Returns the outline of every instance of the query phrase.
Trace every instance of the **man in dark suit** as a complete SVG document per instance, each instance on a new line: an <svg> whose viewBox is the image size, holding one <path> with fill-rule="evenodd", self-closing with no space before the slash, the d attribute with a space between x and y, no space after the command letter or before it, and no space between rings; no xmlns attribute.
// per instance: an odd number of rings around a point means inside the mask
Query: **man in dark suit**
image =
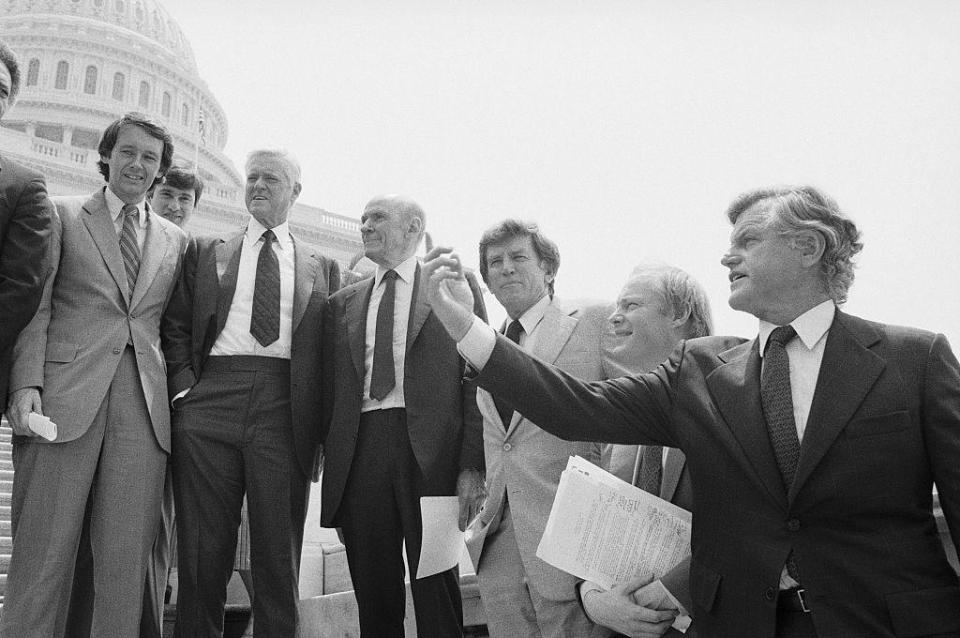
<svg viewBox="0 0 960 638"><path fill-rule="evenodd" d="M641 265L632 271L618 298L615 311L609 318L612 330L609 354L613 361L631 374L652 370L665 360L682 340L712 335L712 320L707 296L700 284L680 268L662 265ZM644 609L656 610L662 607L690 609L690 602L682 603L675 597L688 591L690 560L686 559L656 581L649 584L641 578L606 591L594 583L582 583L580 589L583 605L590 618L599 624L618 630L627 636L643 631L647 636L662 635L679 637L682 633L671 627L672 619L665 621L657 628L645 623L648 615ZM693 491L685 456L680 449L660 446L613 445L610 472L688 511L693 509ZM687 638L697 638L695 622L685 630Z"/></svg>
<svg viewBox="0 0 960 638"><path fill-rule="evenodd" d="M943 335L866 321L838 310L853 279L852 257L862 248L856 227L829 197L809 186L756 190L736 199L727 212L733 226L730 248L721 262L730 270L730 305L761 320L757 339L710 337L685 342L654 372L602 382L583 383L527 356L507 340L471 322L458 278L456 258L438 257L426 267L434 310L479 373L479 385L508 398L528 417L562 437L676 446L684 450L695 491L689 599L700 637L831 637L960 636L960 586L940 541L931 505L934 483L954 539L960 535L960 366Z"/></svg>
<svg viewBox="0 0 960 638"><path fill-rule="evenodd" d="M462 381L464 362L427 302L415 253L425 230L425 214L415 202L397 195L373 199L363 210L361 231L367 257L378 265L374 276L346 287L331 298L324 323L326 436L321 523L329 527L341 527L358 606L361 634L368 638L402 637L405 603L404 570L401 548L404 540L411 573L419 562L421 532L420 497L461 495L461 529L476 515L483 497L482 421L476 406L476 386ZM457 568L424 578L410 577L419 637L461 636L462 610ZM482 299L471 275L470 309L483 317Z"/></svg>
<svg viewBox="0 0 960 638"><path fill-rule="evenodd" d="M16 343L11 375L9 416L15 434L12 515L14 540L0 634L12 638L62 636L81 536L88 537L92 552L93 590L91 635L136 636L139 625L146 567L156 533L170 441L170 427L165 365L160 352L160 319L178 277L188 238L176 226L151 211L144 198L148 189L169 167L173 152L172 138L162 125L139 113L128 113L106 128L99 145L99 167L108 185L90 196L57 198L51 245L51 263L39 309ZM52 442L30 435L29 413L47 415L58 427Z"/></svg>
<svg viewBox="0 0 960 638"><path fill-rule="evenodd" d="M6 407L10 359L13 346L19 333L29 322L39 305L43 284L53 207L47 196L44 179L41 175L0 155L0 410ZM0 40L0 120L15 101L20 87L20 73L16 55Z"/></svg>
<svg viewBox="0 0 960 638"><path fill-rule="evenodd" d="M251 539L251 566L257 589L253 602L258 637L288 637L295 635L298 622L298 574L310 480L318 466L321 407L321 322L328 295L339 287L339 265L291 236L287 216L301 190L299 163L284 151L258 150L249 154L246 164L246 205L251 215L246 230L225 240L198 240L196 253L191 253L166 318L164 345L174 406L173 468L178 547L178 579L177 634L180 638L221 635L226 591L234 559L243 498L247 497Z"/></svg>

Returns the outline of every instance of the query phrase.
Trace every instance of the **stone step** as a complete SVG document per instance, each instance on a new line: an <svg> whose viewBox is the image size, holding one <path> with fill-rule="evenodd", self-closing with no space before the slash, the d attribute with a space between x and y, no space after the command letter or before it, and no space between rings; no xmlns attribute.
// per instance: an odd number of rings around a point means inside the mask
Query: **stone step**
<svg viewBox="0 0 960 638"><path fill-rule="evenodd" d="M9 508L12 503L12 484L5 486L0 486L0 506Z"/></svg>

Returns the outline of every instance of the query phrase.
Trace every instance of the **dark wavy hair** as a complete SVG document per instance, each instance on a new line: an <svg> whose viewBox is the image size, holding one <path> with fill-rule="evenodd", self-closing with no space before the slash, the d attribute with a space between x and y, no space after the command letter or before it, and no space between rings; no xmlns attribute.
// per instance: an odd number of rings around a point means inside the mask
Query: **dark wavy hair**
<svg viewBox="0 0 960 638"><path fill-rule="evenodd" d="M21 77L18 59L16 54L4 42L0 41L0 62L6 66L11 78L11 83L9 97L9 102L11 106L15 102L19 92Z"/></svg>
<svg viewBox="0 0 960 638"><path fill-rule="evenodd" d="M145 114L137 112L128 112L108 126L104 131L98 146L99 156L109 158L116 143L121 129L125 126L130 125L139 127L149 135L161 141L163 145L159 170L151 189L161 182L164 175L172 164L174 147L172 137L165 127L158 121ZM101 159L98 163L98 167L105 180L109 181L109 165Z"/></svg>
<svg viewBox="0 0 960 638"><path fill-rule="evenodd" d="M171 166L163 176L162 180L158 181L150 191L147 197L152 197L155 188L163 185L182 190L193 190L195 194L194 206L198 205L204 188L204 182L198 173L187 168L176 166Z"/></svg>
<svg viewBox="0 0 960 638"><path fill-rule="evenodd" d="M543 234L536 223L514 219L506 219L485 231L480 239L479 248L479 267L483 282L488 283L488 269L486 257L490 246L502 244L515 238L530 237L538 259L544 263L546 271L555 277L560 266L560 254L557 245ZM552 280L548 285L549 295L554 295L554 284Z"/></svg>

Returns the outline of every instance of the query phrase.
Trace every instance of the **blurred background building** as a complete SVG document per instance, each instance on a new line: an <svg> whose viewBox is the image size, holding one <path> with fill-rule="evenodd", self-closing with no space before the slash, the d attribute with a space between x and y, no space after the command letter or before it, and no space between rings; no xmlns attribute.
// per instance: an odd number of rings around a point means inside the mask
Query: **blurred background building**
<svg viewBox="0 0 960 638"><path fill-rule="evenodd" d="M197 167L206 184L201 201L187 229L197 234L221 235L244 226L246 218L241 174L223 151L229 132L228 116L199 74L192 49L177 23L156 0L0 0L0 35L19 56L22 76L19 100L0 126L0 147L3 153L44 173L51 195L88 194L104 184L97 168L97 143L104 128L126 111L139 111L153 115L167 126L174 138L176 165ZM298 202L290 213L290 225L296 235L347 266L361 249L358 220Z"/></svg>

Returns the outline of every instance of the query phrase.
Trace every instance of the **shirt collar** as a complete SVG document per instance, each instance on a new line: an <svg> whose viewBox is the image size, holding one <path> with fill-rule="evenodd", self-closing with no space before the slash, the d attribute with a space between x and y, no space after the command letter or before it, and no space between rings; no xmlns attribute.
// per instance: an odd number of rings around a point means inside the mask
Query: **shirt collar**
<svg viewBox="0 0 960 638"><path fill-rule="evenodd" d="M122 213L122 208L126 205L108 186L104 188L104 194L106 205L112 219L116 222L121 222L120 217ZM136 202L138 213L138 225L141 229L145 226L147 215L147 207L145 201Z"/></svg>
<svg viewBox="0 0 960 638"><path fill-rule="evenodd" d="M539 323L543 319L546 309L552 301L550 295L545 295L522 314L519 319L520 323L524 330L525 334L529 335L533 333Z"/></svg>
<svg viewBox="0 0 960 638"><path fill-rule="evenodd" d="M803 313L789 324L795 329L799 338L808 350L812 350L828 330L834 319L836 307L832 300L826 300ZM759 331L759 345L761 356L765 349L766 343L772 331L778 327L774 324L761 320Z"/></svg>
<svg viewBox="0 0 960 638"><path fill-rule="evenodd" d="M252 245L261 239L262 234L268 229L264 226L254 217L250 216L248 225L245 234L245 243ZM272 228L274 234L277 239L277 247L281 249L285 247L289 237L289 227L288 220Z"/></svg>
<svg viewBox="0 0 960 638"><path fill-rule="evenodd" d="M375 288L379 286L385 273L389 270L394 270L397 274L405 283L412 284L415 276L418 258L414 255L405 260L392 269L384 267L378 264L376 269L374 285Z"/></svg>

